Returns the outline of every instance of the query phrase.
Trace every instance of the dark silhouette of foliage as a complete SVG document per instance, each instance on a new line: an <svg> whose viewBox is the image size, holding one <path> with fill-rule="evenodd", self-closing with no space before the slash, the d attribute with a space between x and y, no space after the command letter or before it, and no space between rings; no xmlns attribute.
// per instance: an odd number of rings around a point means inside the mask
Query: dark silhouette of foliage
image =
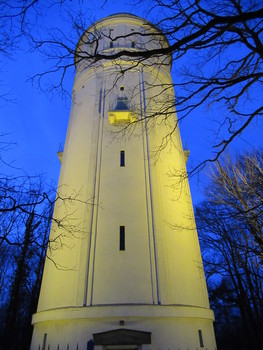
<svg viewBox="0 0 263 350"><path fill-rule="evenodd" d="M9 196L3 197L3 194L7 195L7 191L1 191L1 203L2 205L0 214L1 224L0 247L0 257L3 263L3 268L1 278L6 288L0 290L2 302L1 308L0 347L3 349L28 349L30 344L32 331L31 326L31 321L32 313L36 311L38 297L46 250L48 242L48 237L53 210L53 206L52 201L45 203L41 203L42 191L41 182L37 183L28 178L27 185L31 185L25 192L25 180L12 191L12 198L9 187ZM12 205L13 210L8 204L11 197L12 203L23 203L23 206Z"/></svg>
<svg viewBox="0 0 263 350"><path fill-rule="evenodd" d="M207 189L206 194L207 199L196 208L196 216L203 253L205 267L208 277L208 284L210 291L210 299L216 313L216 328L218 336L219 349L262 349L263 343L262 331L263 327L263 267L262 242L263 234L262 230L263 210L263 155L260 151L239 156L235 161L229 156L225 157L222 161L215 164L211 172L211 183Z"/></svg>

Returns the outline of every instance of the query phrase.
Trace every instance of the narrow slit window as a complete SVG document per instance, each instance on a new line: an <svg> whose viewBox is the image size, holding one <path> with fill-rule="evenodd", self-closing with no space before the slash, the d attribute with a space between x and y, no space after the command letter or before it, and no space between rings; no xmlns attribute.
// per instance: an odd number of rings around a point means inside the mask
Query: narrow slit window
<svg viewBox="0 0 263 350"><path fill-rule="evenodd" d="M125 152L126 151L122 150L120 152L120 166L123 167L125 166Z"/></svg>
<svg viewBox="0 0 263 350"><path fill-rule="evenodd" d="M203 339L202 330L198 330L199 339L200 345L200 347L204 347Z"/></svg>
<svg viewBox="0 0 263 350"><path fill-rule="evenodd" d="M42 348L44 350L46 349L47 333L44 333L43 341Z"/></svg>
<svg viewBox="0 0 263 350"><path fill-rule="evenodd" d="M131 47L134 48L135 46L135 42L133 40L131 43Z"/></svg>
<svg viewBox="0 0 263 350"><path fill-rule="evenodd" d="M125 226L120 226L120 250L125 250Z"/></svg>
<svg viewBox="0 0 263 350"><path fill-rule="evenodd" d="M113 48L113 41L110 41L110 48Z"/></svg>

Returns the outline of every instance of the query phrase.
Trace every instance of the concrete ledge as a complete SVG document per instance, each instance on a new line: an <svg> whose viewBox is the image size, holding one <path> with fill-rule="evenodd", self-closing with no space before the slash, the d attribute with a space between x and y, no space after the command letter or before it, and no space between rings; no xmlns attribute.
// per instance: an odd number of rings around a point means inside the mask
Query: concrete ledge
<svg viewBox="0 0 263 350"><path fill-rule="evenodd" d="M103 319L126 318L157 318L197 318L213 320L214 322L214 312L210 309L192 306L170 305L111 305L109 306L98 306L76 307L66 307L43 311L41 311L33 315L32 324L49 321L56 320L88 319Z"/></svg>

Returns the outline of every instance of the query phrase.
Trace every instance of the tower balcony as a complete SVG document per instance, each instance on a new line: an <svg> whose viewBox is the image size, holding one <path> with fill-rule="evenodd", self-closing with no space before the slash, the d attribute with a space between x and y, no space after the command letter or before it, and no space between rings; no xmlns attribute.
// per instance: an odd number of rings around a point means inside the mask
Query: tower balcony
<svg viewBox="0 0 263 350"><path fill-rule="evenodd" d="M130 104L127 97L118 97L116 101L114 103L112 107L108 112L108 118L110 122L110 124L120 124L131 123L137 120L135 111Z"/></svg>

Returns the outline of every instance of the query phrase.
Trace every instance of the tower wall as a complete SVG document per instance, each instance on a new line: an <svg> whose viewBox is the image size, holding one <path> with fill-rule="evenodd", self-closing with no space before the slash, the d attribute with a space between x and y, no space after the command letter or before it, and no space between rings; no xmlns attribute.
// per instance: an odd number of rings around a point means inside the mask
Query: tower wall
<svg viewBox="0 0 263 350"><path fill-rule="evenodd" d="M41 343L53 348L86 349L87 342L100 332L123 331L127 338L132 330L140 331L138 337L143 337L144 332L151 334L151 344L129 344L130 348L161 349L196 349L201 347L200 332L206 349L215 349L213 329L213 314L210 309L188 183L186 176L185 159L174 109L166 107L165 101L174 100L174 91L166 85L171 83L169 56L159 56L140 62L126 58L105 59L91 65L89 59L79 59L83 52L87 55L97 49L100 54L111 55L125 49L134 50L167 47L167 41L160 31L147 22L135 16L122 14L109 17L88 28L80 40L76 50L76 63L77 71L73 91L73 101L61 169L59 188L62 197L75 197L71 202L58 199L53 216L64 218L64 228L54 223L50 235L53 248L45 265L37 313L33 317L34 331L31 349L38 349ZM132 123L111 124L107 116L116 98L124 93L131 103L137 119ZM125 229L125 250L120 249L120 226ZM120 166L120 151L125 151L125 166ZM110 349L114 344L98 344L94 344L98 350L102 347ZM97 47L90 43L95 34L99 38Z"/></svg>

